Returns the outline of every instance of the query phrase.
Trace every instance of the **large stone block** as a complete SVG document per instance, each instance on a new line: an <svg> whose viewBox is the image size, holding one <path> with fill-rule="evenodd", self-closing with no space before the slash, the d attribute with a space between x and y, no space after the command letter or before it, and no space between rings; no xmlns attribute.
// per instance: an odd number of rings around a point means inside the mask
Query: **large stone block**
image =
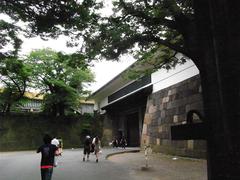
<svg viewBox="0 0 240 180"><path fill-rule="evenodd" d="M194 148L194 140L188 140L187 143L187 148L193 150Z"/></svg>
<svg viewBox="0 0 240 180"><path fill-rule="evenodd" d="M187 113L191 110L199 110L197 111L202 112L203 106L202 107L202 102L198 102L200 101L194 103L188 104L187 104L185 108L185 112Z"/></svg>
<svg viewBox="0 0 240 180"><path fill-rule="evenodd" d="M151 124L152 120L152 118L151 114L145 114L144 121L145 124Z"/></svg>
<svg viewBox="0 0 240 180"><path fill-rule="evenodd" d="M185 108L186 110L186 105L183 105L178 107L177 106L176 113L177 114L179 115L180 114L185 114L186 113Z"/></svg>
<svg viewBox="0 0 240 180"><path fill-rule="evenodd" d="M157 106L151 105L148 107L148 113L155 113L157 110Z"/></svg>
<svg viewBox="0 0 240 180"><path fill-rule="evenodd" d="M143 124L142 134L147 134L147 124Z"/></svg>
<svg viewBox="0 0 240 180"><path fill-rule="evenodd" d="M168 96L176 94L177 90L177 89L172 87L169 91L168 89Z"/></svg>
<svg viewBox="0 0 240 180"><path fill-rule="evenodd" d="M194 149L199 150L204 150L206 153L207 141L205 140L195 140L194 145Z"/></svg>
<svg viewBox="0 0 240 180"><path fill-rule="evenodd" d="M165 97L164 97L162 101L164 103L170 102L169 101L169 96Z"/></svg>
<svg viewBox="0 0 240 180"><path fill-rule="evenodd" d="M164 119L166 115L166 111L164 110L163 109L160 113L161 118Z"/></svg>
<svg viewBox="0 0 240 180"><path fill-rule="evenodd" d="M164 110L164 107L162 102L159 106L159 110L161 111Z"/></svg>
<svg viewBox="0 0 240 180"><path fill-rule="evenodd" d="M178 115L174 115L173 118L173 123L178 123L179 121L179 116Z"/></svg>
<svg viewBox="0 0 240 180"><path fill-rule="evenodd" d="M162 139L162 145L165 146L170 146L171 145L171 141L167 139Z"/></svg>
<svg viewBox="0 0 240 180"><path fill-rule="evenodd" d="M174 116L176 113L176 108L170 108L172 109L167 109L166 112L166 116Z"/></svg>
<svg viewBox="0 0 240 180"><path fill-rule="evenodd" d="M148 145L150 144L150 136L145 136L145 144Z"/></svg>
<svg viewBox="0 0 240 180"><path fill-rule="evenodd" d="M186 141L184 140L175 140L171 141L172 144L171 145L175 148L179 149L183 149L186 148L187 144L186 146Z"/></svg>
<svg viewBox="0 0 240 180"><path fill-rule="evenodd" d="M161 133L163 132L163 126L159 126L158 128L158 132Z"/></svg>
<svg viewBox="0 0 240 180"><path fill-rule="evenodd" d="M160 117L162 116L158 117L157 121L158 119L158 125L161 125L162 123L162 117Z"/></svg>
<svg viewBox="0 0 240 180"><path fill-rule="evenodd" d="M112 141L113 137L113 133L112 129L108 129L104 128L103 130L103 134L102 141L104 142L101 142L105 145L109 145L107 144Z"/></svg>

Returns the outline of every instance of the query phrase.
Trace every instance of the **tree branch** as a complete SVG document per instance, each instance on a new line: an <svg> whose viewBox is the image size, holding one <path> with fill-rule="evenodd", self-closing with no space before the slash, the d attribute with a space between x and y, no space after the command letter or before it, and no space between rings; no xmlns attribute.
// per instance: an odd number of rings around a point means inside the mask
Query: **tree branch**
<svg viewBox="0 0 240 180"><path fill-rule="evenodd" d="M146 44L155 43L159 45L162 45L171 49L175 51L183 54L189 57L190 58L192 57L189 51L188 51L182 47L175 44L173 44L167 41L154 36L155 35L150 34L144 35L140 34L136 34L121 41L119 41L115 43L107 49L104 56L109 59L113 59L117 58L128 49L130 49L135 43L139 43Z"/></svg>
<svg viewBox="0 0 240 180"><path fill-rule="evenodd" d="M0 78L2 82L6 84L8 86L12 85L11 84L1 78Z"/></svg>
<svg viewBox="0 0 240 180"><path fill-rule="evenodd" d="M17 88L19 92L22 92L21 89L17 83L11 76L7 75L8 77L14 84Z"/></svg>
<svg viewBox="0 0 240 180"><path fill-rule="evenodd" d="M164 18L152 17L146 14L142 11L139 11L135 9L134 9L133 5L132 7L128 5L123 1L125 0L120 0L120 4L128 14L132 15L132 16L146 20L148 23L149 24L154 25L158 24L160 25L167 26L167 27L172 29L176 29L176 23L175 21Z"/></svg>
<svg viewBox="0 0 240 180"><path fill-rule="evenodd" d="M147 42L149 43L154 42L160 44L158 45L163 45L175 51L179 52L188 56L189 54L189 52L182 47L178 46L167 41L154 36L155 35L150 34L146 35L135 34L137 35L132 36L129 38L119 43L124 44L129 44L126 42L130 42L132 44L138 42Z"/></svg>

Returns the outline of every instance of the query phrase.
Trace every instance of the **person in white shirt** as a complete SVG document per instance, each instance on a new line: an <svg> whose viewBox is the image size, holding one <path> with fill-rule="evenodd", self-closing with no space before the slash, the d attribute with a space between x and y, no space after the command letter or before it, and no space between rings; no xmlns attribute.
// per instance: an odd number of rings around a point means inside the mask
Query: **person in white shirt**
<svg viewBox="0 0 240 180"><path fill-rule="evenodd" d="M59 140L55 137L54 137L51 142L51 144L56 145L58 148L59 146Z"/></svg>
<svg viewBox="0 0 240 180"><path fill-rule="evenodd" d="M51 144L55 145L59 150L59 144L60 144L58 139L55 137L54 137L51 142ZM58 163L57 158L57 156L55 156L54 161L54 166L56 167ZM59 151L58 149L57 151Z"/></svg>
<svg viewBox="0 0 240 180"><path fill-rule="evenodd" d="M101 144L100 140L98 136L97 136L93 139L92 144L94 144L94 152L96 156L96 162L98 162L98 157L100 150L101 146L99 145Z"/></svg>

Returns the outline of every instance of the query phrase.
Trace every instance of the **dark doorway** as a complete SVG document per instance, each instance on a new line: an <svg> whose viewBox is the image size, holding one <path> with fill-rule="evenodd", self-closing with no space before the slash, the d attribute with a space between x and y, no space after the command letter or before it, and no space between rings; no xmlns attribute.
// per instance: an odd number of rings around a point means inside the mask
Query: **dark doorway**
<svg viewBox="0 0 240 180"><path fill-rule="evenodd" d="M135 147L140 145L139 127L139 119L137 111L136 113L131 114L127 115L126 121L127 135L127 142L128 146Z"/></svg>

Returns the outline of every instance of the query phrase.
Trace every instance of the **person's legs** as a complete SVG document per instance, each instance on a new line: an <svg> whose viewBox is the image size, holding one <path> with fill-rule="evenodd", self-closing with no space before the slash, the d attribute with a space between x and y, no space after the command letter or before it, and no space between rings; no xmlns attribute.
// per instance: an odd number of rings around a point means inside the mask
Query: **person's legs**
<svg viewBox="0 0 240 180"><path fill-rule="evenodd" d="M51 180L53 169L54 168L44 168L42 169L41 170L41 176L42 180Z"/></svg>
<svg viewBox="0 0 240 180"><path fill-rule="evenodd" d="M96 162L98 162L98 151L95 151L96 158Z"/></svg>
<svg viewBox="0 0 240 180"><path fill-rule="evenodd" d="M58 163L58 156L55 156L54 159L54 167L57 167Z"/></svg>
<svg viewBox="0 0 240 180"><path fill-rule="evenodd" d="M46 180L51 180L53 171L53 168L47 168L46 171L47 171L46 174Z"/></svg>
<svg viewBox="0 0 240 180"><path fill-rule="evenodd" d="M83 161L85 161L86 152L86 148L84 148L84 152L82 153L84 153L83 157Z"/></svg>
<svg viewBox="0 0 240 180"><path fill-rule="evenodd" d="M45 169L41 169L41 178L42 180L46 180L46 176L45 178L46 174L45 176L46 173L46 170Z"/></svg>
<svg viewBox="0 0 240 180"><path fill-rule="evenodd" d="M87 153L87 161L89 161L90 149Z"/></svg>

